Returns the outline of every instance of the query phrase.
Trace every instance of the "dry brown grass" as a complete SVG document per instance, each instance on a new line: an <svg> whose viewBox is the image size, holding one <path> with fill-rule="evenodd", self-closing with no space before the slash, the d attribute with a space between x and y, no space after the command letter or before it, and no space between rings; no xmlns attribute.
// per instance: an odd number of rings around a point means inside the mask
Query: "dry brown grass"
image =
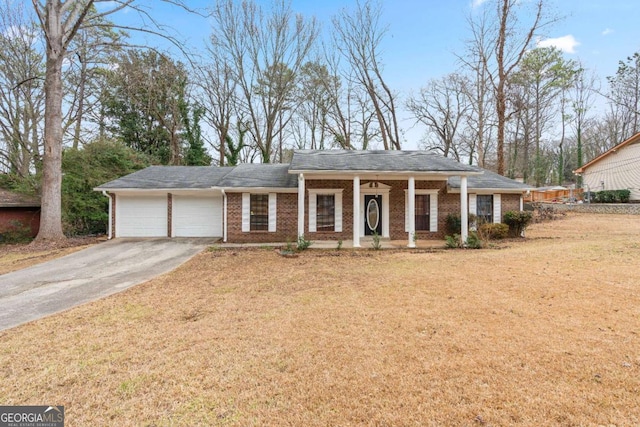
<svg viewBox="0 0 640 427"><path fill-rule="evenodd" d="M571 215L564 219L531 227L526 241L511 242L499 249L436 251L375 251L307 252L291 260L266 250L216 250L203 253L174 272L114 296L0 334L1 404L65 404L68 426L105 425L290 425L294 426L361 425L427 426L526 425L640 425L640 219L632 216Z"/></svg>
<svg viewBox="0 0 640 427"><path fill-rule="evenodd" d="M71 238L66 240L60 244L39 244L35 243L25 244L0 245L0 275L4 274L64 256L88 247L103 239L91 237L89 238Z"/></svg>

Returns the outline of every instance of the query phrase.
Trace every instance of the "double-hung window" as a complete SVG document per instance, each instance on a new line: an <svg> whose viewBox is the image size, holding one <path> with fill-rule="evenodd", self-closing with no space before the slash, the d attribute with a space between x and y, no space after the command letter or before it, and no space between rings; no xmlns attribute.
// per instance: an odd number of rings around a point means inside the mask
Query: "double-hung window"
<svg viewBox="0 0 640 427"><path fill-rule="evenodd" d="M342 232L342 189L309 189L308 208L309 232Z"/></svg>
<svg viewBox="0 0 640 427"><path fill-rule="evenodd" d="M252 194L248 193L242 193L242 223L241 228L242 232L262 231L275 232L277 224L277 193L256 193Z"/></svg>
<svg viewBox="0 0 640 427"><path fill-rule="evenodd" d="M493 223L493 206L494 202L493 199L493 195L477 195L477 217L480 223Z"/></svg>
<svg viewBox="0 0 640 427"><path fill-rule="evenodd" d="M417 194L415 197L415 231L430 231L430 194Z"/></svg>
<svg viewBox="0 0 640 427"><path fill-rule="evenodd" d="M335 194L317 194L316 205L316 225L317 231L335 231Z"/></svg>
<svg viewBox="0 0 640 427"><path fill-rule="evenodd" d="M250 199L250 231L267 231L269 224L269 194L251 194Z"/></svg>

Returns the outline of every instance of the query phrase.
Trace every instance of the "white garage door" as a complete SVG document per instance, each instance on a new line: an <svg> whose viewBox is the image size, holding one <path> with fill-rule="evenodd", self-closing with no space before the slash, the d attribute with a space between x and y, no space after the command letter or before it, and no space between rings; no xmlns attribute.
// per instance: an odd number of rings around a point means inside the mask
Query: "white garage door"
<svg viewBox="0 0 640 427"><path fill-rule="evenodd" d="M218 237L222 236L222 219L223 205L221 196L198 197L190 196L183 196L173 195L172 203L173 235L177 237Z"/></svg>
<svg viewBox="0 0 640 427"><path fill-rule="evenodd" d="M116 201L116 237L166 237L168 216L167 211L167 196L126 196L118 195Z"/></svg>

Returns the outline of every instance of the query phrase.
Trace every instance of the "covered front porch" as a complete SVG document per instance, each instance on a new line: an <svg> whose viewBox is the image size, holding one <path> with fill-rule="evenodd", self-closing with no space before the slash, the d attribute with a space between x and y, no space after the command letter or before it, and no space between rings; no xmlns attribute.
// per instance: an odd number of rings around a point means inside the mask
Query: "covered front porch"
<svg viewBox="0 0 640 427"><path fill-rule="evenodd" d="M450 213L460 216L462 225L461 237L466 240L468 233L468 206L467 175L458 175L461 185L459 194L450 194L447 189L447 179L452 174L421 174L417 175L395 174L320 175L311 173L300 173L298 177L298 210L297 214L298 236L317 242L323 240L349 242L350 246L356 248L370 246L371 239L377 235L387 246L396 247L401 239L404 247L415 248L417 240L442 241L445 218ZM330 207L334 222L320 226L326 213L321 206L328 196L330 200Z"/></svg>

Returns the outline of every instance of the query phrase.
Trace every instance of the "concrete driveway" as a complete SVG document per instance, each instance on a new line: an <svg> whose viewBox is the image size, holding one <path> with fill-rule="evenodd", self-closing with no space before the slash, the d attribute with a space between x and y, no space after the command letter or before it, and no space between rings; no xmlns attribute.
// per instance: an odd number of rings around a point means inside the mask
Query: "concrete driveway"
<svg viewBox="0 0 640 427"><path fill-rule="evenodd" d="M0 276L0 331L91 301L113 294L172 270L215 242L217 239L173 238L175 239L161 238L157 239L117 239L99 244L69 255L21 270Z"/></svg>

